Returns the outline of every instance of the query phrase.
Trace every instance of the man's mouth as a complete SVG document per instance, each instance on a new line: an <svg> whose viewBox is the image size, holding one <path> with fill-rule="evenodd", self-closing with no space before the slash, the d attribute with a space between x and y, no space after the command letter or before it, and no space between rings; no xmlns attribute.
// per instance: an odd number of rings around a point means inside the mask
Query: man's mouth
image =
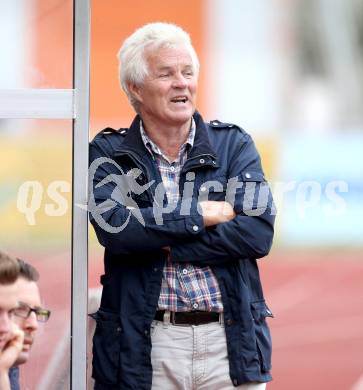
<svg viewBox="0 0 363 390"><path fill-rule="evenodd" d="M188 100L189 99L185 96L178 96L173 98L172 97L171 102L176 103L186 103Z"/></svg>
<svg viewBox="0 0 363 390"><path fill-rule="evenodd" d="M25 337L23 344L23 350L26 349L24 350L29 350L31 347L33 343L33 339L31 338L29 338Z"/></svg>

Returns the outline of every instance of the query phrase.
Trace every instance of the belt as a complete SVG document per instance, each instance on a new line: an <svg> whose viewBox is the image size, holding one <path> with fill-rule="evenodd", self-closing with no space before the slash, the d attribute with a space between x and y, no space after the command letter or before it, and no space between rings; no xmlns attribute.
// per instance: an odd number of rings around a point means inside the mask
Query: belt
<svg viewBox="0 0 363 390"><path fill-rule="evenodd" d="M222 317L223 313L212 312L202 311L178 312L173 312L162 310L156 312L154 319L158 321L165 321L165 318L169 322L174 325L199 325L206 324L212 322L218 322L222 323Z"/></svg>

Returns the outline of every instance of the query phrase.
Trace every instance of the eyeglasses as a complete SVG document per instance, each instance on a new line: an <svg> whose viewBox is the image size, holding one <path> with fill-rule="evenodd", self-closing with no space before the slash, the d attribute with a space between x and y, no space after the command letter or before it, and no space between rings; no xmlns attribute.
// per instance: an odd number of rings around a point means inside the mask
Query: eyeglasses
<svg viewBox="0 0 363 390"><path fill-rule="evenodd" d="M29 317L32 312L34 312L36 316L37 321L41 322L45 322L49 319L51 312L52 311L39 307L37 307L33 308L26 304L22 302L19 302L19 306L13 309L12 312L14 315L25 319Z"/></svg>

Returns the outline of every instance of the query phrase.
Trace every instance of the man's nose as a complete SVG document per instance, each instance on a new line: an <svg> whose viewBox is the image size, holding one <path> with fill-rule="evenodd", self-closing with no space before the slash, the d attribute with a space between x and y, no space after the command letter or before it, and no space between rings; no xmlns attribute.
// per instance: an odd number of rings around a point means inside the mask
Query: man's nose
<svg viewBox="0 0 363 390"><path fill-rule="evenodd" d="M176 73L173 82L173 87L178 88L185 88L187 85L187 80L183 74L181 73Z"/></svg>
<svg viewBox="0 0 363 390"><path fill-rule="evenodd" d="M38 322L36 316L37 315L33 312L31 312L29 316L25 321L25 328L28 330L37 330L38 328Z"/></svg>

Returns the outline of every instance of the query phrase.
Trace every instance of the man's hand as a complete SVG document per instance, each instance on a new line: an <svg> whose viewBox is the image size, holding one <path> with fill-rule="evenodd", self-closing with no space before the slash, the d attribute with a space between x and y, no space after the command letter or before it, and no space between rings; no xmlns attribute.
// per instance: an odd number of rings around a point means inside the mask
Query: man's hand
<svg viewBox="0 0 363 390"><path fill-rule="evenodd" d="M232 206L228 202L222 201L203 201L198 204L202 210L202 214L203 218L205 227L216 225L220 223L228 222L229 221L236 217L235 213Z"/></svg>
<svg viewBox="0 0 363 390"><path fill-rule="evenodd" d="M13 365L17 358L23 347L24 333L15 323L12 324L13 328L9 340L0 353L0 376L4 372L8 372L9 368Z"/></svg>

